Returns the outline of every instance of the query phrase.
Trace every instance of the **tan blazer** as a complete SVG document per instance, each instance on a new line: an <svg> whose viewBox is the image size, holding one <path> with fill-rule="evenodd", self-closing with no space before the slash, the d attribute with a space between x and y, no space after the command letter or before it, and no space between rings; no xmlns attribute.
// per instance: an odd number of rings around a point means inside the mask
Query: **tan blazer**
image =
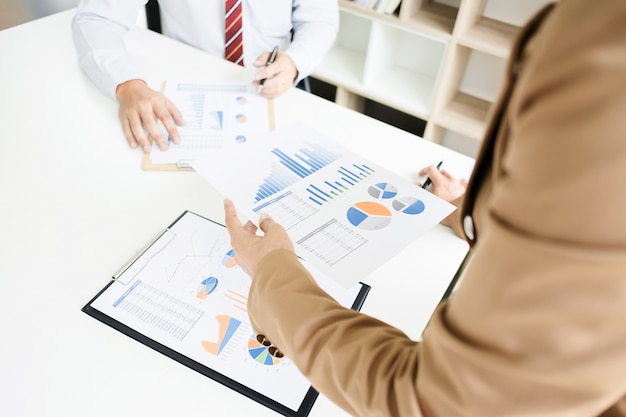
<svg viewBox="0 0 626 417"><path fill-rule="evenodd" d="M277 250L264 258L252 285L248 307L254 327L275 343L312 382L314 386L354 416L488 417L493 416L555 417L626 416L626 170L626 0L561 0L552 11L546 9L523 32L513 53L507 80L459 214L471 233L472 255L456 294L436 310L420 343L410 340L402 332L365 315L341 308L316 286L291 252Z"/></svg>

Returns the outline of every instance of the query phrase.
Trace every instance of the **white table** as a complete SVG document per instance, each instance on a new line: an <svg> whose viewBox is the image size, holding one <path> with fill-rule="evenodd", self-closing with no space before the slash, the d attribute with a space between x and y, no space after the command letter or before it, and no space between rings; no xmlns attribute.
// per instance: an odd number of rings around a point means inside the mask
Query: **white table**
<svg viewBox="0 0 626 417"><path fill-rule="evenodd" d="M0 330L0 415L7 416L203 416L255 416L276 415L271 411L81 313L80 308L107 283L112 273L150 237L186 209L223 222L222 199L211 186L194 173L145 172L140 169L141 151L128 148L117 117L117 103L101 95L80 70L71 40L70 25L72 10L0 32L0 127L4 136L0 160ZM372 289L362 311L399 327L412 337L418 339L438 301L469 248L446 227L437 226L366 278ZM456 176L467 176L474 162L469 158L294 88L275 101L277 128L300 120L375 162L413 180L420 167L442 160ZM240 82L251 79L250 72L150 32L140 31L129 36L129 45L149 84L157 89L164 79L205 79ZM346 414L321 395L312 411L311 416L341 416Z"/></svg>

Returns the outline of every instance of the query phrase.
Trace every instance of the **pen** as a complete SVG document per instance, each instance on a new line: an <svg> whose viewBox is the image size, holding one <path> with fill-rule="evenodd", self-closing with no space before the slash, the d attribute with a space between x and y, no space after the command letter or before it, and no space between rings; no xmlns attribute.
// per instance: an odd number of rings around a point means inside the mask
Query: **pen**
<svg viewBox="0 0 626 417"><path fill-rule="evenodd" d="M423 189L425 189L430 185L432 181L431 181L430 177L427 177L423 185L422 186ZM437 165L436 167L439 171L439 169L444 161L440 161Z"/></svg>
<svg viewBox="0 0 626 417"><path fill-rule="evenodd" d="M278 50L278 46L275 46L272 51L266 63L266 67L272 64L275 60L277 56ZM259 85L257 89L257 94L261 92L263 88L264 83L266 79L267 78L263 78L262 80L261 78Z"/></svg>

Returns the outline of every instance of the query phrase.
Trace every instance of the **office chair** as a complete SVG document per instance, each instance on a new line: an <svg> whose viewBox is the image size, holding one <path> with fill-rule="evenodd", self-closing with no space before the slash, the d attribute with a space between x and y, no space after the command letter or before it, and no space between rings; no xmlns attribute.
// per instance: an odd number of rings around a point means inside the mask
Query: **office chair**
<svg viewBox="0 0 626 417"><path fill-rule="evenodd" d="M146 16L148 29L149 29L158 33L162 33L161 19L160 14L160 9L157 0L149 0L145 7Z"/></svg>

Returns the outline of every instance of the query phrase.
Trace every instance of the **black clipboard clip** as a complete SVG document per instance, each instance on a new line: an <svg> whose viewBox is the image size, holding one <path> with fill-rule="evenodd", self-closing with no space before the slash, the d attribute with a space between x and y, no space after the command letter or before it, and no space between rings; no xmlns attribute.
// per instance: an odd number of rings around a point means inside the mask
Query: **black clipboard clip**
<svg viewBox="0 0 626 417"><path fill-rule="evenodd" d="M126 285L133 281L140 272L150 263L151 259L157 255L163 250L175 239L176 235L169 227L160 232L143 247L130 259L112 276L112 280L121 283L122 285ZM144 263L140 264L137 261L145 255L147 256ZM122 278L128 271L129 278L123 280ZM133 272L131 269L137 269Z"/></svg>

